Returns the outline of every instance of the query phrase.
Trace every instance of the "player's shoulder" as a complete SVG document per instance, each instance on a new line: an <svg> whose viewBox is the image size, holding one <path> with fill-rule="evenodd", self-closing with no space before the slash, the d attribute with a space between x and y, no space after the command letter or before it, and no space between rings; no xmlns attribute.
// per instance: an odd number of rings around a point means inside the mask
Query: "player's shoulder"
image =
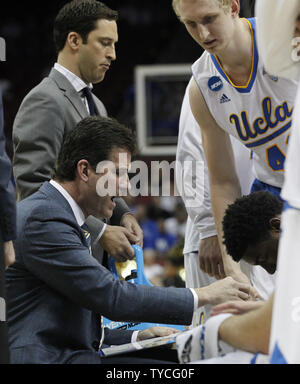
<svg viewBox="0 0 300 384"><path fill-rule="evenodd" d="M201 126L206 124L208 117L210 114L209 110L203 95L203 91L196 80L195 81L194 77L190 84L189 89L189 102L194 115L196 120ZM209 123L211 122L210 120Z"/></svg>
<svg viewBox="0 0 300 384"><path fill-rule="evenodd" d="M61 95L63 96L62 92L59 92L59 90L57 86L54 81L50 78L49 77L45 77L42 81L31 89L26 96L24 100L30 100L41 99L41 100L45 99L50 101L51 100L55 102L57 102L57 97L58 99Z"/></svg>
<svg viewBox="0 0 300 384"><path fill-rule="evenodd" d="M199 88L205 91L208 87L214 91L214 87L219 87L220 78L219 74L216 70L211 54L206 51L204 51L200 58L192 64L192 71L193 77L197 84Z"/></svg>
<svg viewBox="0 0 300 384"><path fill-rule="evenodd" d="M192 71L194 75L199 73L200 75L202 70L210 67L211 63L211 55L206 51L204 51L200 57L192 64Z"/></svg>

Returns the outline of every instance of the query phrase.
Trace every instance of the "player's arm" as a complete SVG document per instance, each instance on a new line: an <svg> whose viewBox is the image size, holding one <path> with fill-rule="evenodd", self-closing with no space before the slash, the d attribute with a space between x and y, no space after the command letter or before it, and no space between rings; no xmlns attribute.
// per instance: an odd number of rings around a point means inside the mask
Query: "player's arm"
<svg viewBox="0 0 300 384"><path fill-rule="evenodd" d="M204 178L198 177L196 182L196 186L198 198L189 206L189 201L185 202L187 211L192 220L196 230L200 232L200 242L198 250L200 268L209 275L219 279L225 277L223 263L217 235L216 227L211 205L208 170L203 149L201 144L201 152L199 149L199 160L202 159L204 166ZM197 125L199 132L201 131L198 125Z"/></svg>
<svg viewBox="0 0 300 384"><path fill-rule="evenodd" d="M201 239L199 249L199 264L201 269L210 275L224 277L222 257L220 251L214 219L211 207L209 185L209 178L207 166L202 144L202 138L200 133L200 128L193 115L190 107L189 98L189 90L190 82L187 88L182 105L179 123L179 135L182 136L182 144L178 144L178 150L176 158L176 184L179 191L184 202L188 215L197 231L199 231ZM214 265L219 265L221 270L214 269Z"/></svg>
<svg viewBox="0 0 300 384"><path fill-rule="evenodd" d="M236 172L233 153L229 136L224 130L220 128L210 113L196 83L193 82L190 89L190 103L192 111L196 120L201 127L203 146L209 171L211 202L220 245L225 273L227 276L231 276L236 279L244 281L247 277L241 273L239 266L226 252L223 243L223 238L222 221L227 205L233 203L241 194L239 181Z"/></svg>
<svg viewBox="0 0 300 384"><path fill-rule="evenodd" d="M299 55L300 51L299 39L300 33L300 23L299 19L300 11L300 4L299 0L257 0L255 10L257 18L257 30L258 46L260 55L268 72L274 75L292 78L299 79L300 73ZM298 36L297 40L293 39Z"/></svg>
<svg viewBox="0 0 300 384"><path fill-rule="evenodd" d="M254 353L261 353L268 354L270 335L272 317L273 299L273 295L263 306L262 306L256 310L251 311L245 314L230 317L221 324L219 328L219 338L238 349L245 350Z"/></svg>

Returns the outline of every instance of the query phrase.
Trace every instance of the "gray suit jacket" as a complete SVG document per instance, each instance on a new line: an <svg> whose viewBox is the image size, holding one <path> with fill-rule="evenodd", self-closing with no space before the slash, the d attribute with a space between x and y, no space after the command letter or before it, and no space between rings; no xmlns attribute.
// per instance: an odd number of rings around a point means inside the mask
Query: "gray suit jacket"
<svg viewBox="0 0 300 384"><path fill-rule="evenodd" d="M80 121L89 115L87 110L79 95L66 77L53 68L48 77L42 80L42 82L32 89L24 99L15 118L13 129L14 155L13 164L13 170L17 188L18 200L22 200L39 189L43 182L50 180L53 167L57 158L63 141L66 134ZM122 199L116 199L116 207L112 218L111 223L115 225L119 225L120 219L124 213L129 212L129 208ZM106 110L102 102L94 95L93 96L98 115L107 116ZM90 228L93 233L99 233L103 227L103 223L99 221L93 221L94 228ZM97 255L98 259L101 259L101 255ZM96 250L95 253L100 254Z"/></svg>
<svg viewBox="0 0 300 384"><path fill-rule="evenodd" d="M19 200L23 199L39 189L43 182L49 180L54 165L59 153L65 135L80 121L89 115L87 110L79 95L66 77L53 68L48 77L44 78L41 83L31 90L22 102L14 122L13 131L14 152L13 167ZM101 101L93 95L97 111L101 116L108 116L105 108Z"/></svg>
<svg viewBox="0 0 300 384"><path fill-rule="evenodd" d="M68 363L79 353L85 353L90 357L96 354L100 337L100 314L115 321L164 323L169 324L190 324L193 315L194 299L190 290L183 288L167 288L137 285L117 280L112 273L97 262L90 254L84 233L78 225L68 202L50 183L45 182L39 191L18 204L16 252L16 263L8 269L6 275L8 298L8 317L11 363ZM128 333L124 331L117 334L121 343L128 341ZM112 335L106 334L105 344L112 343Z"/></svg>

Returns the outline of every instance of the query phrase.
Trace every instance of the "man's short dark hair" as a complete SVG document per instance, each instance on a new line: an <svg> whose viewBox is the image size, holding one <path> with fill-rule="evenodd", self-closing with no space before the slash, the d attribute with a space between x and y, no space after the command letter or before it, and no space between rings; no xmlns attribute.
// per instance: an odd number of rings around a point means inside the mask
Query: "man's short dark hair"
<svg viewBox="0 0 300 384"><path fill-rule="evenodd" d="M83 44L87 42L87 38L89 33L96 28L96 24L99 19L116 20L118 19L118 12L111 9L101 2L94 0L74 0L69 2L61 9L56 18L54 24L54 41L57 53L58 53L64 48L68 34L71 32L77 32L83 40Z"/></svg>
<svg viewBox="0 0 300 384"><path fill-rule="evenodd" d="M119 148L127 150L131 155L135 155L136 145L135 137L131 130L114 119L97 116L88 117L79 122L66 136L62 145L53 173L53 177L61 181L75 181L77 165L80 160L87 160L92 168L96 171L98 163L102 161L108 160L110 153L113 148Z"/></svg>
<svg viewBox="0 0 300 384"><path fill-rule="evenodd" d="M223 226L224 242L228 254L237 262L241 260L249 245L255 245L264 240L269 239L270 221L269 220L282 213L283 203L276 196L269 193L270 192L259 191L237 199L233 204L229 205L225 213L222 224Z"/></svg>

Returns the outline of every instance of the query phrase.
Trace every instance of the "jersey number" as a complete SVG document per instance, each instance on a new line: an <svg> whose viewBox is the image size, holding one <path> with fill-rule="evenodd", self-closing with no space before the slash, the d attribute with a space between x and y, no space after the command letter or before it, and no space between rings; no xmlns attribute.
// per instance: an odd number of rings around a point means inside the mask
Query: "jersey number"
<svg viewBox="0 0 300 384"><path fill-rule="evenodd" d="M284 164L286 157L286 156L277 145L273 145L267 149L267 159L268 163L272 170L276 171L280 171L284 169Z"/></svg>

